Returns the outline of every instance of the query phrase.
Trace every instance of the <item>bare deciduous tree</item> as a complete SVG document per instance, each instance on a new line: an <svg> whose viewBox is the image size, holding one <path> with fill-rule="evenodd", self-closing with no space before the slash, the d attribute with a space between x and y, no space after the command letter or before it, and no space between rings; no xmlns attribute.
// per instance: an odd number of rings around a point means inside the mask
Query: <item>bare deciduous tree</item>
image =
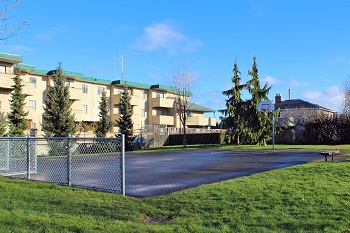
<svg viewBox="0 0 350 233"><path fill-rule="evenodd" d="M11 36L16 35L16 31L17 31L22 28L22 26L26 25L26 22L22 21L18 23L14 23L12 22L12 18L13 17L9 16L9 11L14 8L16 4L17 4L22 0L1 0L0 3L0 23L1 21L2 25L0 28L0 40L1 40L5 41L11 37Z"/></svg>
<svg viewBox="0 0 350 233"><path fill-rule="evenodd" d="M174 102L175 104L174 109L176 113L179 118L183 128L183 147L186 147L186 123L189 116L190 110L190 104L189 100L193 90L193 84L194 78L193 73L188 71L188 62L185 63L174 68L172 78L172 83L171 87L174 94Z"/></svg>
<svg viewBox="0 0 350 233"><path fill-rule="evenodd" d="M341 109L342 114L349 115L350 115L350 77L349 75L345 81L344 80L342 93L343 95L343 99Z"/></svg>

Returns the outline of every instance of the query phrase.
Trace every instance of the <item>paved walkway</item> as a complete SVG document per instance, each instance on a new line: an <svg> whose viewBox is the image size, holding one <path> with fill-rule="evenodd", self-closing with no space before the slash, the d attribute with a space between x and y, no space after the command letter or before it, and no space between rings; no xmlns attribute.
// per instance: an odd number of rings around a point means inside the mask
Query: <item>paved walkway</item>
<svg viewBox="0 0 350 233"><path fill-rule="evenodd" d="M157 196L205 184L212 183L270 170L304 163L317 160L324 160L324 158L314 151L294 150L246 150L242 151L232 150L211 150L195 150L177 151L155 152L138 153L126 154L126 194L130 196L140 197ZM341 158L335 157L336 161Z"/></svg>

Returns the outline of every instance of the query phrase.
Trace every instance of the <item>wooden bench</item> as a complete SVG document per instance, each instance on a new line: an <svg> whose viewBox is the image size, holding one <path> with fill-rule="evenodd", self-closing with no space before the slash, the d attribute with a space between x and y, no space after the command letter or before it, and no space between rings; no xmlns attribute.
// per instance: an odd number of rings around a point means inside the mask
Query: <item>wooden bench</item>
<svg viewBox="0 0 350 233"><path fill-rule="evenodd" d="M324 152L320 152L319 154L325 157L325 161L327 162L327 160L328 156L332 156L332 163L334 160L334 156L335 154L339 154L341 152L339 151L322 151Z"/></svg>

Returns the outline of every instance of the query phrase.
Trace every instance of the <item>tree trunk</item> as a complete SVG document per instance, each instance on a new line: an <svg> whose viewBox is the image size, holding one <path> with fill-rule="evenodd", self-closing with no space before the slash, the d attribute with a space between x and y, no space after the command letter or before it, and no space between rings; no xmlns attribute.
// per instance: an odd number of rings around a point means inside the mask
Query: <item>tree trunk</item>
<svg viewBox="0 0 350 233"><path fill-rule="evenodd" d="M184 120L183 127L183 131L184 129L183 136L183 148L187 147L186 146L186 124Z"/></svg>

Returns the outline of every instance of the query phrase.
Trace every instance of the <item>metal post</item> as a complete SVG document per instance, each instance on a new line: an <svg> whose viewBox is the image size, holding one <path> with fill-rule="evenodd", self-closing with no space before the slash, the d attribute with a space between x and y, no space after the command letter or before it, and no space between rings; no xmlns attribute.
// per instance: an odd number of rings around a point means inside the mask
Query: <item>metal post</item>
<svg viewBox="0 0 350 233"><path fill-rule="evenodd" d="M8 134L7 138L8 136L7 145L7 152L6 156L7 154L5 169L8 170L9 170L10 162L10 137Z"/></svg>
<svg viewBox="0 0 350 233"><path fill-rule="evenodd" d="M272 112L271 111L272 115L272 148L274 151L275 145L275 141L274 138L275 140L274 135L275 135L274 132L274 113Z"/></svg>
<svg viewBox="0 0 350 233"><path fill-rule="evenodd" d="M27 142L27 143L26 147L27 145L27 180L30 180L30 169L31 165L30 156L30 140L29 142L30 138L28 134L26 142Z"/></svg>
<svg viewBox="0 0 350 233"><path fill-rule="evenodd" d="M122 195L125 196L125 136L126 135L122 134L121 151L121 165L122 169L121 167L122 185L121 183L122 187Z"/></svg>
<svg viewBox="0 0 350 233"><path fill-rule="evenodd" d="M67 150L67 185L70 186L71 186L71 181L72 179L71 175L72 171L72 163L71 146L71 139L69 134L67 146L68 147Z"/></svg>

